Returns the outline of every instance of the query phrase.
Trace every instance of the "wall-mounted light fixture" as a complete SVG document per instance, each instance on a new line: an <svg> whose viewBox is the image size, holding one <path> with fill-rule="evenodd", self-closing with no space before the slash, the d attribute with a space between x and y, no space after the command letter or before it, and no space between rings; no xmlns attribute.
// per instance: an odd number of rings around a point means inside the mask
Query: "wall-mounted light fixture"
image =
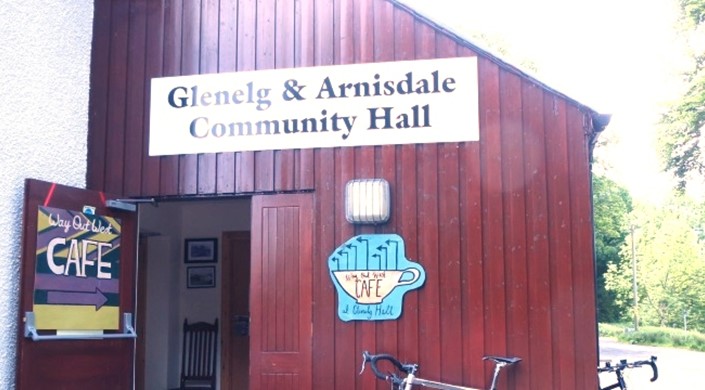
<svg viewBox="0 0 705 390"><path fill-rule="evenodd" d="M387 222L390 216L390 190L389 183L383 179L357 179L347 182L345 190L345 202L346 218L349 223L358 223L377 224Z"/></svg>

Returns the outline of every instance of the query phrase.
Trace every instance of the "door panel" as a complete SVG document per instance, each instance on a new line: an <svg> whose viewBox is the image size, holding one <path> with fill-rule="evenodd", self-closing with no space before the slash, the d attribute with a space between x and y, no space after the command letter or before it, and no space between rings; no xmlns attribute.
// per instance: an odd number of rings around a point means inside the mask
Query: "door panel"
<svg viewBox="0 0 705 390"><path fill-rule="evenodd" d="M25 313L32 311L35 303L35 275L37 259L38 211L40 206L82 212L84 206L95 206L95 215L120 219L119 258L112 264L118 264L118 269L111 270L112 275L119 275L118 284L115 288L119 295L112 294L119 311L119 329L123 328L123 313L134 313L137 213L111 210L105 207L106 196L99 192L69 187L36 180L28 179L25 184L25 190L22 261L21 266L19 326L16 387L21 390L48 389L131 389L133 385L133 371L134 339L50 340L34 341L24 336ZM56 297L71 297L79 301L62 302L82 310L86 307L78 296L82 295L71 290L75 285L48 286L47 298L56 290ZM51 297L47 299L47 307L53 302Z"/></svg>
<svg viewBox="0 0 705 390"><path fill-rule="evenodd" d="M258 196L253 197L252 238L251 315L251 366L250 379L251 389L306 390L312 388L312 250L313 243L312 228L312 194L283 194Z"/></svg>

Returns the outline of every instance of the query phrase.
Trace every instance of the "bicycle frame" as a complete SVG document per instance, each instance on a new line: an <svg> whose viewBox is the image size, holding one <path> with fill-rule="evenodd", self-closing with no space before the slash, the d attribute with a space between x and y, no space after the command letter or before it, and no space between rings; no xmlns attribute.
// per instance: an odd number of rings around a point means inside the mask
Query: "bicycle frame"
<svg viewBox="0 0 705 390"><path fill-rule="evenodd" d="M484 390L482 389L461 386L420 378L415 375L418 370L418 364L403 364L393 356L384 354L376 355L370 355L366 350L363 354L362 368L360 374L364 371L365 364L369 362L375 376L379 379L390 381L399 390L412 390L412 386L420 386L442 390ZM497 390L496 385L500 372L504 367L518 363L522 359L515 357L485 356L482 360L489 360L493 361L495 365L491 385L489 390ZM406 378L401 378L395 374L385 375L380 372L377 366L377 361L384 360L388 361L401 372L406 373Z"/></svg>
<svg viewBox="0 0 705 390"><path fill-rule="evenodd" d="M404 386L404 390L412 390L412 385L416 385L443 390L481 390L483 389L474 388L452 385L445 383L428 380L416 377L413 373L409 373L402 383ZM520 359L511 363L503 361L493 360L498 357L486 357L482 360L492 359L495 363L495 365L491 385L489 390L497 390L496 385L501 369L506 366L518 362Z"/></svg>
<svg viewBox="0 0 705 390"><path fill-rule="evenodd" d="M616 389L627 390L627 386L625 381L624 378L622 370L620 370L615 372L615 373L617 377L617 382L606 387L600 387L599 390L611 390Z"/></svg>

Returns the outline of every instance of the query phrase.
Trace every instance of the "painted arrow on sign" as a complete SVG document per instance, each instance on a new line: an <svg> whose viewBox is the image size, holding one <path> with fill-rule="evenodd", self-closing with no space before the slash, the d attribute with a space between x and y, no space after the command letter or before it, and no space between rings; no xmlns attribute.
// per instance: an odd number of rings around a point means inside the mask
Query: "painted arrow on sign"
<svg viewBox="0 0 705 390"><path fill-rule="evenodd" d="M82 305L93 305L96 307L96 311L100 309L108 300L106 296L98 289L91 293L83 292L50 291L48 293L47 299L48 303L55 304Z"/></svg>
<svg viewBox="0 0 705 390"><path fill-rule="evenodd" d="M100 290L106 293L119 293L119 279L82 278L70 276L47 274L35 274L35 289L64 291L75 292L92 292Z"/></svg>

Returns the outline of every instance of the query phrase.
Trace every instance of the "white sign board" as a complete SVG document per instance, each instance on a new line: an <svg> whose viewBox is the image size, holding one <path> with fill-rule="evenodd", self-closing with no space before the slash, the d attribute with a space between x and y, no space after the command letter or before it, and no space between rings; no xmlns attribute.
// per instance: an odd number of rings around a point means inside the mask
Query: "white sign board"
<svg viewBox="0 0 705 390"><path fill-rule="evenodd" d="M370 145L474 141L479 139L477 62L475 57L297 68L156 78L152 79L149 152L150 156L262 150L334 147Z"/></svg>

